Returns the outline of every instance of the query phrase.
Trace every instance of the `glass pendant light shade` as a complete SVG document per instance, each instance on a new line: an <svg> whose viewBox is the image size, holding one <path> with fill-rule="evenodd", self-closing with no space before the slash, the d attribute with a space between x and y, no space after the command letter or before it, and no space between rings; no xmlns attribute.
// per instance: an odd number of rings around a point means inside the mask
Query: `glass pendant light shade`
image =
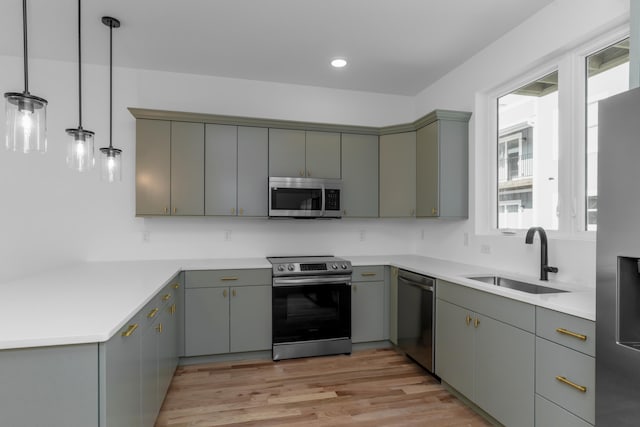
<svg viewBox="0 0 640 427"><path fill-rule="evenodd" d="M67 155L66 160L69 168L82 172L92 169L95 163L94 150L94 132L82 129L83 128L74 128L70 129L65 129L68 135L67 148Z"/></svg>
<svg viewBox="0 0 640 427"><path fill-rule="evenodd" d="M5 99L6 131L5 147L12 151L21 151L25 153L38 152L43 153L47 152L46 125L46 114L47 100L30 94L28 82L28 52L27 29L27 2L23 0L23 31L24 91L20 93L14 92L8 92L4 94Z"/></svg>
<svg viewBox="0 0 640 427"><path fill-rule="evenodd" d="M21 151L25 153L38 152L43 153L47 152L46 126L46 113L47 101L41 98L25 93L18 93L10 92L4 94L5 98L6 123L7 127L6 132L6 141L5 145L8 150L15 151Z"/></svg>
<svg viewBox="0 0 640 427"><path fill-rule="evenodd" d="M103 148L100 148L101 154L101 176L102 180L110 183L122 181L121 172L122 150L111 147L107 147Z"/></svg>

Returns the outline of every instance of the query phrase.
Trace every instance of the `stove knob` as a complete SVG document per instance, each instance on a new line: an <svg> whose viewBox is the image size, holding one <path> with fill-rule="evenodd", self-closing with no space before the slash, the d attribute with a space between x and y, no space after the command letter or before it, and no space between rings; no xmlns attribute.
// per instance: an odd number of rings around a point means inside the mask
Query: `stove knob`
<svg viewBox="0 0 640 427"><path fill-rule="evenodd" d="M284 266L283 265L279 265L277 268L278 271L282 271L284 270Z"/></svg>
<svg viewBox="0 0 640 427"><path fill-rule="evenodd" d="M334 263L333 265L332 263L332 267L335 271L338 267L338 265Z"/></svg>
<svg viewBox="0 0 640 427"><path fill-rule="evenodd" d="M347 269L347 265L346 264L342 264L341 267L343 269Z"/></svg>
<svg viewBox="0 0 640 427"><path fill-rule="evenodd" d="M295 267L294 266L293 264L289 264L288 267L287 267L289 271L293 271Z"/></svg>

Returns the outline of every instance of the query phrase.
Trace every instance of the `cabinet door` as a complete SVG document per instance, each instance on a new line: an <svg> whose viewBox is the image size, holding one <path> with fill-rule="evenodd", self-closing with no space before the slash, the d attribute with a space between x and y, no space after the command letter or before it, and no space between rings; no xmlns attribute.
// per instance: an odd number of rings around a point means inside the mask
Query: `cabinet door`
<svg viewBox="0 0 640 427"><path fill-rule="evenodd" d="M160 319L161 328L159 329L158 358L158 398L159 396L158 408L159 410L174 373L177 363L178 328L176 304L173 302L163 307Z"/></svg>
<svg viewBox="0 0 640 427"><path fill-rule="evenodd" d="M231 288L230 321L230 352L241 352L271 349L272 343L272 300L272 285L248 286Z"/></svg>
<svg viewBox="0 0 640 427"><path fill-rule="evenodd" d="M341 164L340 160L341 150L341 133L307 131L306 134L306 176L314 178L324 178L341 179Z"/></svg>
<svg viewBox="0 0 640 427"><path fill-rule="evenodd" d="M244 127L238 127L238 157L237 206L237 212L239 216L267 217L268 213L268 178L269 154L268 129L264 128Z"/></svg>
<svg viewBox="0 0 640 427"><path fill-rule="evenodd" d="M352 342L356 343L361 342L379 341L383 339L384 333L384 282L381 281L377 282L358 282L352 284Z"/></svg>
<svg viewBox="0 0 640 427"><path fill-rule="evenodd" d="M168 215L170 206L171 154L171 133L169 121L138 119L136 123L136 215Z"/></svg>
<svg viewBox="0 0 640 427"><path fill-rule="evenodd" d="M458 391L468 397L473 396L474 387L474 362L475 358L474 345L475 336L472 320L473 312L442 300L436 298L436 345L435 368L436 374Z"/></svg>
<svg viewBox="0 0 640 427"><path fill-rule="evenodd" d="M422 128L417 131L416 150L416 216L421 217L434 217L439 215L439 165L438 122L436 121Z"/></svg>
<svg viewBox="0 0 640 427"><path fill-rule="evenodd" d="M171 215L204 215L204 123L171 122Z"/></svg>
<svg viewBox="0 0 640 427"><path fill-rule="evenodd" d="M121 330L108 341L99 345L100 381L100 427L141 426L140 409L140 380L141 376L140 365L141 332L139 328L139 320L136 316ZM124 336L127 332L130 336Z"/></svg>
<svg viewBox="0 0 640 427"><path fill-rule="evenodd" d="M153 323L149 325L145 330L141 331L140 360L140 399L141 425L144 427L153 427L161 404L159 401L159 364L160 318L159 314Z"/></svg>
<svg viewBox="0 0 640 427"><path fill-rule="evenodd" d="M269 129L269 176L282 177L305 177L305 131L301 130L275 129Z"/></svg>
<svg viewBox="0 0 640 427"><path fill-rule="evenodd" d="M207 124L205 130L205 215L236 215L237 190L237 162L238 158L237 147L238 131L236 126Z"/></svg>
<svg viewBox="0 0 640 427"><path fill-rule="evenodd" d="M341 151L342 176L343 184L343 217L378 217L378 175L379 159L378 136L372 135L342 134Z"/></svg>
<svg viewBox="0 0 640 427"><path fill-rule="evenodd" d="M482 315L475 315L479 322L474 329L476 333L475 372L476 383L473 400L481 407L504 425L517 427L521 426L534 427L534 406L535 336L530 333Z"/></svg>
<svg viewBox="0 0 640 427"><path fill-rule="evenodd" d="M195 289L186 289L185 294L185 350L186 356L193 356L225 353L229 352L229 288L197 288Z"/></svg>
<svg viewBox="0 0 640 427"><path fill-rule="evenodd" d="M416 178L416 163L415 159L416 147L416 132L410 132L398 134L380 136L380 217L410 217L415 216Z"/></svg>

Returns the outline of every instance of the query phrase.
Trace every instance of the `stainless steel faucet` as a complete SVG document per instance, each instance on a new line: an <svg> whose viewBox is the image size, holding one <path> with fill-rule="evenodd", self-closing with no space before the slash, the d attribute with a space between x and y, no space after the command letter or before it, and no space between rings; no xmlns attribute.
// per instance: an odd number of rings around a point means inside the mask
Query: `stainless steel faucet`
<svg viewBox="0 0 640 427"><path fill-rule="evenodd" d="M528 229L525 240L525 244L533 244L533 239L536 232L539 234L541 243L540 248L541 248L540 265L540 280L548 281L548 272L554 273L558 273L558 267L553 267L548 265L548 245L547 238L545 230L541 227L532 227Z"/></svg>

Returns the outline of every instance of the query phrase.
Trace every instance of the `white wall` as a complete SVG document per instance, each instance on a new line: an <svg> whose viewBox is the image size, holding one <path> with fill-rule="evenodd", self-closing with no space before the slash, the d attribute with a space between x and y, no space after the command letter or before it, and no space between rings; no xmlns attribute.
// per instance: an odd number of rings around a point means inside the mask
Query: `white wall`
<svg viewBox="0 0 640 427"><path fill-rule="evenodd" d="M299 253L359 253L368 254L413 252L414 240L410 238L413 222L374 221L274 221L238 218L135 218L135 120L126 109L131 106L136 107L255 117L374 126L409 122L413 120L413 99L407 97L171 73L115 68L114 73L114 111L113 138L114 146L123 149L123 183L110 185L100 182L97 168L86 176L67 169L65 162L65 128L77 127L77 63L31 60L30 65L30 91L48 100L48 132L49 152L44 155L26 155L0 150L0 192L3 201L0 216L0 280L81 260L172 258L235 257ZM84 128L96 132L96 148L108 145L108 67L83 66ZM22 91L22 58L0 57L0 92ZM4 135L4 121L0 121L0 135ZM223 240L227 230L231 231L230 240ZM147 233L149 242L143 242L143 232Z"/></svg>
<svg viewBox="0 0 640 427"><path fill-rule="evenodd" d="M489 145L496 143L489 137L486 93L535 67L589 39L608 28L612 28L628 19L629 0L557 0L474 56L416 97L416 118L436 108L472 111L473 115L470 124L470 215L469 221L424 223L426 239L417 243L417 253L442 258L454 258L471 263L534 275L539 273L539 242L525 246L523 236L503 236L489 233L487 212L493 207L488 203L488 182L493 178L487 165L491 164ZM560 268L557 279L579 283L591 287L595 286L595 242L593 238L557 236L551 238L549 249L550 264ZM469 237L466 247L464 236L466 232ZM491 253L481 253L482 246Z"/></svg>

